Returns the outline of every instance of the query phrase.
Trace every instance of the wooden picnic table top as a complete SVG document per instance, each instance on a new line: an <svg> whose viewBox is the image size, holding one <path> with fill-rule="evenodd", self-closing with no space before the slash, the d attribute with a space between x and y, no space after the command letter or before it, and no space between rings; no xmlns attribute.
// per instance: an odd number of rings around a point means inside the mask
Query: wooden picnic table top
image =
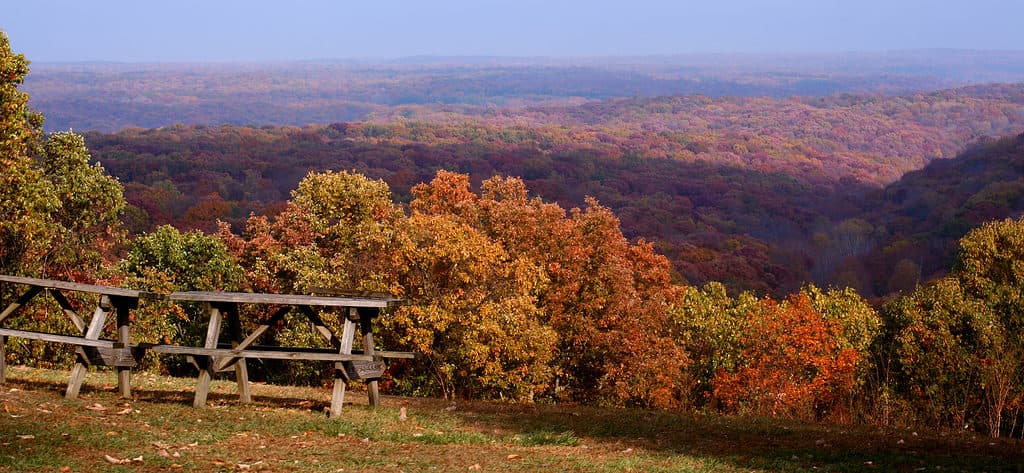
<svg viewBox="0 0 1024 473"><path fill-rule="evenodd" d="M401 299L393 298L357 297L334 297L282 294L227 292L188 291L171 293L167 298L172 301L189 302L230 303L263 304L305 306L330 307L384 308L402 301Z"/></svg>
<svg viewBox="0 0 1024 473"><path fill-rule="evenodd" d="M75 283L64 281L25 277L4 275L0 275L0 281L5 282L34 286L46 289L58 289L97 294L115 297L120 297L136 299L142 298L161 299L165 296L155 293L144 291L122 288L100 285Z"/></svg>

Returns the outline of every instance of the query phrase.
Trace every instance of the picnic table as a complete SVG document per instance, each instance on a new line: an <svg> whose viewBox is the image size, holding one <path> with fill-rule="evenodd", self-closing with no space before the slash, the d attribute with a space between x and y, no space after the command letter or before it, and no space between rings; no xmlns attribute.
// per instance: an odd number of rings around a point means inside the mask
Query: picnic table
<svg viewBox="0 0 1024 473"><path fill-rule="evenodd" d="M130 372L147 350L160 354L185 355L196 365L199 371L193 407L205 407L212 377L217 373L234 369L241 401L251 402L246 362L247 358L333 362L334 383L329 414L333 418L341 413L347 384L356 379L366 380L370 406L379 406L378 381L384 370L384 360L390 358L414 358L414 353L376 350L374 346L373 322L381 310L401 301L390 297L344 297L230 292L177 292L167 295L129 289L52 280L0 275L0 281L27 286L27 290L0 313L0 382L4 381L6 365L4 346L8 336L75 345L78 357L65 395L68 399L77 397L89 365L116 367L121 397L130 397ZM202 347L148 343L132 344L130 311L138 307L140 299L165 300L181 303L200 303L207 313L205 341ZM40 293L51 294L81 335L68 335L4 328L3 322ZM284 323L286 314L297 309L332 348L264 346L255 344L272 326ZM100 294L99 302L88 325L73 308L62 291ZM243 304L277 308L249 334L243 334L238 307ZM340 334L322 320L319 313L325 310L341 311L342 315ZM117 314L116 340L100 339L110 312ZM361 349L354 349L357 330L360 335ZM221 332L226 321L226 333Z"/></svg>
<svg viewBox="0 0 1024 473"><path fill-rule="evenodd" d="M167 296L170 301L203 303L209 316L204 347L199 348L168 345L155 345L149 348L158 353L189 355L199 368L199 373L193 406L204 407L213 373L235 369L240 398L244 402L250 402L246 358L323 361L334 362L334 382L329 415L333 417L341 413L347 382L356 379L366 379L370 406L379 406L378 380L384 371L384 358L413 358L413 353L375 350L372 331L373 321L381 309L400 301L392 298L342 297L225 292L176 292ZM254 343L275 324L281 322L292 309L297 309L332 346L331 350L302 347L259 346ZM238 309L240 304L279 306L277 310L250 333L243 337ZM317 313L322 309L343 311L343 324L340 335L325 323ZM220 344L223 321L226 317L229 344ZM357 329L361 335L362 351L353 349Z"/></svg>

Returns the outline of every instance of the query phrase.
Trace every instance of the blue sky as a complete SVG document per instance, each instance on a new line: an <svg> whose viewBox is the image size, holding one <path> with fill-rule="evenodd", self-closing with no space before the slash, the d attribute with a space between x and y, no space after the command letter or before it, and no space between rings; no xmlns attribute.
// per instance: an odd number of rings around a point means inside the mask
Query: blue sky
<svg viewBox="0 0 1024 473"><path fill-rule="evenodd" d="M734 0L680 1L648 0L615 1L595 0L372 0L368 1L282 0L180 0L159 2L114 0L86 1L15 0L1 8L0 28L8 33L14 48L36 62L104 60L131 62L193 61L270 61L334 58L384 58L425 55L564 56L655 55L707 52L818 52L935 48L1024 50L1023 0Z"/></svg>

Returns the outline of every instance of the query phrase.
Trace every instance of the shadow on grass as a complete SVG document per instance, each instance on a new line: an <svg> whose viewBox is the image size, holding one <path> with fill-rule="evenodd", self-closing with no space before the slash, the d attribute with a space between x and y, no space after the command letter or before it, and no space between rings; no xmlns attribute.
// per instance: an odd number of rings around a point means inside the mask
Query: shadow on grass
<svg viewBox="0 0 1024 473"><path fill-rule="evenodd" d="M663 455L689 455L713 459L740 467L779 471L814 469L826 471L863 471L867 469L889 471L1024 471L1024 442L1019 439L992 439L968 432L915 431L903 429L884 429L867 426L826 424L780 419L681 413L636 409L464 402L449 414L459 418L466 424L492 429L497 427L540 444L564 444L567 438L577 438L581 444L593 440L619 442L625 448L636 448Z"/></svg>
<svg viewBox="0 0 1024 473"><path fill-rule="evenodd" d="M331 436L346 432L390 441L447 444L500 442L523 447L586 447L597 445L606 450L639 452L669 462L682 457L705 459L710 464L769 471L867 471L1024 471L1024 441L1016 439L991 439L969 433L900 430L759 418L693 414L647 410L543 404L522 404L463 401L454 406L440 399L384 397L384 408L374 412L360 405L338 420L322 421L311 418L300 419L301 426ZM143 382L132 389L134 400L190 408L194 393L188 386L195 381L187 378L167 379L159 387ZM267 395L253 395L253 409L263 408L304 411L322 414L328 403L294 396L297 388L267 386L261 388ZM9 380L8 384L25 390L46 391L62 395L66 385L56 378ZM207 397L210 406L238 406L239 400L229 385L222 384ZM109 398L116 388L110 384L87 382L81 389L82 398ZM398 418L400 407L406 407L409 415L430 428L414 437ZM582 457L592 450L578 450Z"/></svg>

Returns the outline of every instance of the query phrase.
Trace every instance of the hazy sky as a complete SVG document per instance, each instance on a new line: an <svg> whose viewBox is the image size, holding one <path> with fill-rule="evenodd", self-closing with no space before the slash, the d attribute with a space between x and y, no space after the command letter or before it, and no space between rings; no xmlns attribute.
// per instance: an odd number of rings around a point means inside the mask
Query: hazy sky
<svg viewBox="0 0 1024 473"><path fill-rule="evenodd" d="M1024 0L676 0L358 0L245 0L174 0L170 1L116 0L81 1L15 0L0 7L0 29L6 31L15 50L38 62L100 60L135 62L166 61L246 61L434 55L573 56L668 54L703 52L805 52L937 48L984 49L1024 49Z"/></svg>

